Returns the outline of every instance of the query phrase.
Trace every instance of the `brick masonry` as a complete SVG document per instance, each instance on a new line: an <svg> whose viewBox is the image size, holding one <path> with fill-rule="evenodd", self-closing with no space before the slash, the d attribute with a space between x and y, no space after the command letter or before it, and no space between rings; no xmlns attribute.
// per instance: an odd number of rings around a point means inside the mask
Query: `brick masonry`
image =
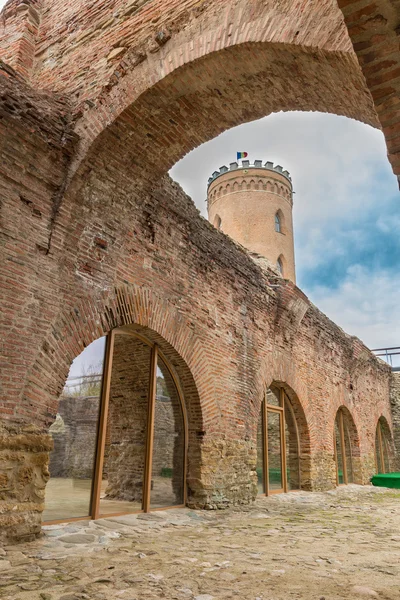
<svg viewBox="0 0 400 600"><path fill-rule="evenodd" d="M38 534L51 440L46 433L57 413L59 399L71 362L89 343L118 326L134 323L159 344L178 372L187 405L189 434L188 483L191 505L213 508L250 501L256 494L257 421L263 393L270 383L283 384L299 408L303 466L308 473L308 489L328 489L335 484L333 437L335 416L340 405L348 408L353 422L357 481L366 483L375 469L374 448L376 424L382 415L392 427L389 393L390 370L358 340L347 335L320 312L294 284L278 277L259 257L253 257L201 217L190 199L164 173L184 153L230 127L280 109L327 110L378 125L374 107L337 5L329 0L304 2L180 2L89 2L78 12L73 1L40 2L12 0L4 8L0 50L10 65L0 62L1 242L1 356L5 358L1 373L0 414L4 429L0 473L3 483L0 502L4 536L23 539ZM38 476L23 483L17 467L22 459ZM26 443L19 443L26 427L35 431Z"/></svg>

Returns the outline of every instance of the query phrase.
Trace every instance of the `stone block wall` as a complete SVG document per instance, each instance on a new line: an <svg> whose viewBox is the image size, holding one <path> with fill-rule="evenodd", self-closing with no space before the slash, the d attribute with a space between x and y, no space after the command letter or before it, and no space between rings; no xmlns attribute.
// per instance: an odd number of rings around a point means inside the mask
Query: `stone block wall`
<svg viewBox="0 0 400 600"><path fill-rule="evenodd" d="M123 335L115 335L113 362L111 375L109 413L107 428L107 436L109 447L106 463L104 469L107 476L108 485L106 491L106 497L132 501L142 501L146 445L148 405L148 395L150 375L150 364L151 348L138 339Z"/></svg>
<svg viewBox="0 0 400 600"><path fill-rule="evenodd" d="M64 397L60 399L57 419L49 430L54 442L54 449L50 456L49 472L51 477L73 478L80 479L91 479L93 474L96 446L100 401L99 397Z"/></svg>
<svg viewBox="0 0 400 600"><path fill-rule="evenodd" d="M42 433L36 426L23 424L0 423L0 543L19 541L30 541L40 533L41 527L41 516L44 505L45 486L49 478L48 464L49 454L53 446L51 436Z"/></svg>

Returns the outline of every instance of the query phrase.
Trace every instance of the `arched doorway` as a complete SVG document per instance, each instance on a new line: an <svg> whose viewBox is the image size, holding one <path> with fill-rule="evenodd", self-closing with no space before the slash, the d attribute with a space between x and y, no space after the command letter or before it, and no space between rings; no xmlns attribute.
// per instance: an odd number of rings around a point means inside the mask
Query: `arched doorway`
<svg viewBox="0 0 400 600"><path fill-rule="evenodd" d="M375 450L376 468L378 474L391 472L391 462L392 450L391 452L392 441L389 427L385 418L381 416L377 424L375 439Z"/></svg>
<svg viewBox="0 0 400 600"><path fill-rule="evenodd" d="M354 483L356 479L355 474L355 469L354 460L357 435L354 422L349 411L344 407L340 407L336 415L334 427L334 446L336 469L336 481L338 485Z"/></svg>
<svg viewBox="0 0 400 600"><path fill-rule="evenodd" d="M186 495L187 417L178 375L158 344L130 326L115 329L106 337L101 338L86 348L73 364L60 401L58 415L50 430L54 440L54 448L50 462L50 480L47 486L43 521L49 522L102 517L186 505Z"/></svg>
<svg viewBox="0 0 400 600"><path fill-rule="evenodd" d="M301 442L298 423L298 407L294 407L293 401L282 386L274 385L266 391L259 415L257 433L257 459L258 493L267 495L302 489L301 458Z"/></svg>

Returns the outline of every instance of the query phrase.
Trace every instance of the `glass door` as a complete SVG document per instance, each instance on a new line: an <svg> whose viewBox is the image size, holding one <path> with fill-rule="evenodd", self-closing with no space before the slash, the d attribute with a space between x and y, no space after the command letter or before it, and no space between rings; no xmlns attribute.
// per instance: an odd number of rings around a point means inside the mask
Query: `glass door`
<svg viewBox="0 0 400 600"><path fill-rule="evenodd" d="M276 493L281 493L286 491L285 462L283 448L284 443L283 438L283 411L267 407L267 471L268 475L267 486L269 494Z"/></svg>
<svg viewBox="0 0 400 600"><path fill-rule="evenodd" d="M276 387L267 390L262 403L257 426L257 462L256 466L258 493L267 495L301 489L300 454L300 438L295 413L291 401L285 392L283 387Z"/></svg>
<svg viewBox="0 0 400 600"><path fill-rule="evenodd" d="M354 481L353 468L353 454L349 426L349 420L341 407L336 416L334 428L334 450L336 465L336 479L338 485L353 483Z"/></svg>
<svg viewBox="0 0 400 600"><path fill-rule="evenodd" d="M74 362L59 407L59 415L50 430L55 446L50 465L51 479L47 487L44 517L45 522L104 517L185 505L186 491L187 421L183 397L178 378L159 347L128 326L113 330L108 336L90 345Z"/></svg>

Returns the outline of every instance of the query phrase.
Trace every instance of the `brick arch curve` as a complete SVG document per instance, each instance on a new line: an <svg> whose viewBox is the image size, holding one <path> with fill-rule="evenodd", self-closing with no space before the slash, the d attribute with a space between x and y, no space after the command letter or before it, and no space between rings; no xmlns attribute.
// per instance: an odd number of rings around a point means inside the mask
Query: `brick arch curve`
<svg viewBox="0 0 400 600"><path fill-rule="evenodd" d="M268 355L261 364L255 384L255 396L260 399L256 406L255 423L257 424L258 413L265 390L276 384L283 386L290 399L295 398L296 403L301 407L302 416L306 432L307 452L313 452L312 440L316 439L315 433L318 426L315 413L312 409L307 387L303 380L298 376L292 357L278 351L274 351L272 355Z"/></svg>
<svg viewBox="0 0 400 600"><path fill-rule="evenodd" d="M375 430L380 422L386 427L389 433L392 440L393 440L393 431L391 426L388 420L384 414L380 413L377 419L375 419Z"/></svg>
<svg viewBox="0 0 400 600"><path fill-rule="evenodd" d="M103 336L113 329L124 325L135 324L148 331L155 341L165 343L162 347L166 355L177 356L176 366L183 374L193 402L192 412L197 415L198 429L207 430L218 427L221 411L215 398L212 378L209 372L203 340L191 329L188 322L168 300L160 297L150 289L131 285L123 285L115 289L113 293L103 300L97 300L88 296L70 306L58 319L44 343L25 387L23 401L29 403L31 408L37 398L37 411L45 409L38 421L42 422L44 427L48 427L54 419L57 411L58 399L66 380L71 363L90 343Z"/></svg>
<svg viewBox="0 0 400 600"><path fill-rule="evenodd" d="M378 127L375 110L364 84L361 72L352 53L332 52L282 43L247 42L216 51L172 69L163 69L151 59L140 65L129 74L103 99L76 124L76 132L80 137L80 146L69 173L70 179L85 158L90 162L92 157L111 143L130 156L129 164L138 168L142 173L144 169L154 178L166 172L186 153L234 126L261 118L273 112L297 110L329 112L354 118Z"/></svg>
<svg viewBox="0 0 400 600"><path fill-rule="evenodd" d="M80 106L81 114L76 122L75 131L80 137L80 148L70 168L69 181L97 139L131 108L137 116L138 108L134 108L143 96L162 96L164 88L173 89L179 79L185 82L185 91L202 81L218 105L218 94L232 113L219 124L203 124L207 131L196 128L196 141L175 155L171 163L164 167L164 172L188 151L233 126L262 117L279 110L316 110L348 116L379 127L373 104L351 45L341 11L331 2L310 0L300 9L289 2L282 2L283 6L276 7L274 2L257 2L251 11L245 1L228 2L223 9L211 2L197 18L188 22L161 47L149 52L145 44L125 47L126 53L101 74L88 71L84 102ZM249 90L250 104L247 100L238 109L236 105L249 81L249 74L254 78L257 74L257 62L267 81L261 86L254 80ZM236 102L230 102L225 98L224 79L230 80L228 86ZM169 133L174 134L174 126L181 126L172 118L165 117L165 122L170 124ZM65 79L61 82L51 80L54 87L65 90ZM264 90L276 90L272 99ZM183 101L180 108L187 109L191 106ZM277 73L270 68L276 64ZM132 120L130 114L124 123ZM214 12L218 7L218 19Z"/></svg>
<svg viewBox="0 0 400 600"><path fill-rule="evenodd" d="M388 456L390 468L391 472L395 470L395 466L397 462L396 457L396 453L394 433L393 428L388 420L385 415L381 413L375 423L374 446L375 455L377 451L376 443L377 444L376 438L378 427L381 427L383 435L386 436L386 441L388 445Z"/></svg>
<svg viewBox="0 0 400 600"><path fill-rule="evenodd" d="M352 450L355 450L357 457L360 453L360 439L358 431L359 431L353 414L347 406L342 403L337 409L335 413L335 421L339 411L343 411L345 417L349 428L350 439L352 446ZM333 426L332 429L333 432Z"/></svg>
<svg viewBox="0 0 400 600"><path fill-rule="evenodd" d="M82 59L88 63L86 77L88 88L78 93L88 102L82 103L83 117L78 121L77 130L90 144L99 134L109 124L147 88L163 79L175 70L215 52L220 52L246 43L283 44L304 48L314 48L320 51L342 53L350 56L353 68L359 70L341 11L331 0L309 0L300 6L287 0L282 0L278 3L273 0L256 0L250 4L244 0L228 0L222 7L219 0L213 0L194 15L190 15L190 1L186 3L189 11L179 15L180 28L173 24L170 39L164 35L164 42L149 48L150 39L145 34L147 15L136 24L137 40L130 34L123 46L123 56L112 60L107 57L107 66L101 71L93 67L102 55L106 58L114 33L116 42L120 36L120 32L111 30L106 48L96 42L96 36L92 37L96 60L90 61L90 42ZM75 91L75 86L82 87L81 79L73 80L77 69L72 60L67 65L63 65L65 72L61 82L57 78L56 68L47 65L40 68L37 77L39 82L50 82L56 91ZM165 17L174 19L177 8L172 5L165 7ZM68 43L68 32L60 44L60 51L64 42ZM129 19L125 23L125 30L129 23Z"/></svg>
<svg viewBox="0 0 400 600"><path fill-rule="evenodd" d="M331 397L329 405L329 412L326 417L327 435L327 440L330 440L334 431L335 420L340 409L343 409L351 424L352 428L352 434L354 437L355 445L359 456L361 449L361 440L358 432L362 430L362 422L358 415L357 411L346 398L345 398L339 396L335 398ZM329 450L333 450L333 444L332 447L328 444ZM333 443L333 437L331 442Z"/></svg>
<svg viewBox="0 0 400 600"><path fill-rule="evenodd" d="M307 387L298 375L291 359L285 354L275 351L272 356L268 356L261 365L256 383L256 391L255 395L259 398L258 402L254 403L255 415L253 436L256 435L257 427L262 400L267 389L277 387L282 387L290 400L298 429L300 446L300 465L302 485L302 489L312 489L313 469L313 456L316 452L315 441L318 437L317 432L318 424L315 417L315 413L312 409L309 399Z"/></svg>
<svg viewBox="0 0 400 600"><path fill-rule="evenodd" d="M342 412L344 421L350 440L351 454L352 464L354 483L358 483L361 484L366 483L364 470L361 459L361 446L359 432L361 427L357 425L355 411L351 411L349 406L342 403L335 407L334 419L331 425L332 442L335 437L335 425L336 419L340 412Z"/></svg>

